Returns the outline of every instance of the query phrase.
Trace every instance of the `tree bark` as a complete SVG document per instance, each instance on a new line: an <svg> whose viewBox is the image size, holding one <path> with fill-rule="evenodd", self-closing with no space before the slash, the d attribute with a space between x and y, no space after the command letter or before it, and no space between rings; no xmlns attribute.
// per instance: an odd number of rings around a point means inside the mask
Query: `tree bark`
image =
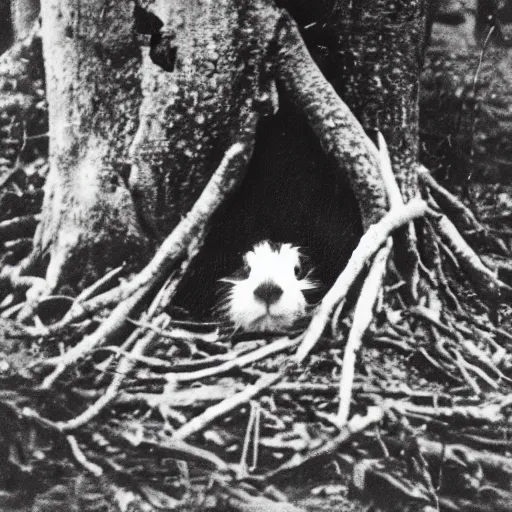
<svg viewBox="0 0 512 512"><path fill-rule="evenodd" d="M367 131L371 134L378 130L382 132L388 144L393 170L406 202L418 193L418 182L416 168L418 162L419 134L418 99L421 57L425 27L425 10L423 0L406 1L368 0L362 3L345 1L340 1L334 23L336 32L339 36L338 42L340 79L338 91L349 105Z"/></svg>
<svg viewBox="0 0 512 512"><path fill-rule="evenodd" d="M131 150L133 165L130 177L130 186L136 200L141 223L150 237L160 241L189 209L220 162L226 150L236 139L252 111L262 108L257 102L271 101L273 83L267 59L279 14L269 3L260 0L236 2L229 0L217 0L214 9L210 2L180 0L176 2L156 1L151 11L164 23L152 44L152 55L145 52L142 65L142 102L139 113L139 125ZM153 62L154 55L176 55L172 73L164 70Z"/></svg>
<svg viewBox="0 0 512 512"><path fill-rule="evenodd" d="M40 9L40 0L11 0L11 17L14 37L14 41L19 41L25 38L30 32L39 15Z"/></svg>
<svg viewBox="0 0 512 512"><path fill-rule="evenodd" d="M416 167L418 159L419 129L418 105L419 75L426 32L427 15L435 2L423 0L403 0L396 2L389 0L366 0L362 3L349 0L322 0L313 4L302 0L280 0L280 4L287 8L302 27L302 33L313 56L324 74L331 82L340 96L347 104L369 135L376 141L375 134L378 129L383 134L388 144L393 167L406 201L417 193Z"/></svg>
<svg viewBox="0 0 512 512"><path fill-rule="evenodd" d="M403 200L407 202L419 195L418 169L419 149L419 81L426 31L427 12L425 0L368 0L363 3L344 1L338 3L333 23L335 32L338 36L338 56L337 67L342 75L339 80L338 92L350 106L370 136L380 130L388 145L393 172L400 188ZM404 230L399 231L397 239L400 250L396 252L395 259L400 270L407 282L411 300L416 300L418 289L418 258L415 233L412 224Z"/></svg>
<svg viewBox="0 0 512 512"><path fill-rule="evenodd" d="M42 28L49 114L50 171L47 179L42 221L36 234L34 253L50 257L46 277L49 289L55 288L64 277L73 277L77 281L87 274L88 269L93 277L94 270L109 265L118 265L132 255L143 253L145 242L138 229L131 198L123 180L123 173L126 168L127 151L135 129L135 115L139 102L139 84L136 73L139 57L132 30L132 6L128 0L105 7L104 3L97 0L84 3L77 0L47 0L42 4Z"/></svg>

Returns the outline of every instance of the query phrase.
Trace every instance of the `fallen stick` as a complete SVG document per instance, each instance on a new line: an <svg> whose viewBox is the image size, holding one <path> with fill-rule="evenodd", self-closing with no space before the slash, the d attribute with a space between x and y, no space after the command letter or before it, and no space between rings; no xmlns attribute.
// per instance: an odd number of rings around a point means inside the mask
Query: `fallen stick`
<svg viewBox="0 0 512 512"><path fill-rule="evenodd" d="M255 362L266 358L270 356L294 347L299 343L301 338L293 338L295 339L283 338L275 341L267 345L229 361L212 368L207 368L193 372L187 373L167 373L166 375L171 378L176 382L190 382L225 373L234 369L241 368Z"/></svg>
<svg viewBox="0 0 512 512"><path fill-rule="evenodd" d="M255 384L247 386L244 390L230 397L215 405L210 407L174 432L173 439L183 440L206 429L213 421L224 416L259 395L281 379L283 375L280 373L262 376Z"/></svg>

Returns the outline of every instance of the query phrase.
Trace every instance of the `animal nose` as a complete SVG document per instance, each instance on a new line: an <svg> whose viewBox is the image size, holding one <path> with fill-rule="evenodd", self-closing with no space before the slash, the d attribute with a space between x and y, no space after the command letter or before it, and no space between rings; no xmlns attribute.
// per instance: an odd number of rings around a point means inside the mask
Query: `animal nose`
<svg viewBox="0 0 512 512"><path fill-rule="evenodd" d="M266 282L259 285L253 292L255 297L258 301L262 302L270 306L271 305L276 303L279 299L283 293L283 289L275 283L271 282Z"/></svg>

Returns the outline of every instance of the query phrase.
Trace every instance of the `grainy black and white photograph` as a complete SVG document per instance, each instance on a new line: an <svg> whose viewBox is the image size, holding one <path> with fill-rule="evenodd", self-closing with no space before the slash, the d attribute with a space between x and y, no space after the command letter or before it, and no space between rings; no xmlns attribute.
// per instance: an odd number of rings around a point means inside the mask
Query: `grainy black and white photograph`
<svg viewBox="0 0 512 512"><path fill-rule="evenodd" d="M0 0L0 512L511 512L512 503L512 0Z"/></svg>

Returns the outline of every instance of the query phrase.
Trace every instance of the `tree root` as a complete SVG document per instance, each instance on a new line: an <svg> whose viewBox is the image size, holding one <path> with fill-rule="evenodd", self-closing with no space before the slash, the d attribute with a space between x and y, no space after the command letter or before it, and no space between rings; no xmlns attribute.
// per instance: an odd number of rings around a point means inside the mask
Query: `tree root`
<svg viewBox="0 0 512 512"><path fill-rule="evenodd" d="M370 227L362 237L360 243L354 251L344 270L333 286L325 296L315 313L296 356L299 363L304 360L318 341L329 321L330 316L336 307L348 292L351 286L364 267L365 263L371 258L386 240L392 231L423 215L427 209L425 201L415 199L402 208L396 208L384 216L381 221Z"/></svg>
<svg viewBox="0 0 512 512"><path fill-rule="evenodd" d="M454 255L455 261L459 263L468 276L481 292L486 294L487 297L500 300L512 297L512 288L496 278L492 271L485 267L480 259L473 249L467 243L456 228L446 216L429 209L428 216L435 226L436 231L440 236L442 240Z"/></svg>
<svg viewBox="0 0 512 512"><path fill-rule="evenodd" d="M117 306L110 315L93 334L71 349L57 363L57 367L51 375L45 379L44 387L48 387L70 366L96 348L109 342L125 324L129 315L136 309L158 282L162 280L180 258L184 258L182 265L187 265L200 248L208 220L239 180L252 152L252 147L235 144L229 149L219 167L192 209L173 231L164 242L150 263L130 282L100 296L95 301L93 311L119 301ZM247 129L253 135L254 125ZM77 316L69 315L76 322ZM91 308L81 306L90 312ZM69 317L65 322L71 322Z"/></svg>
<svg viewBox="0 0 512 512"><path fill-rule="evenodd" d="M461 228L473 231L477 233L485 233L487 230L476 218L472 211L462 203L459 199L444 188L435 180L428 169L420 164L418 171L419 178L424 184L434 195L441 206L445 208L455 216L455 221Z"/></svg>
<svg viewBox="0 0 512 512"><path fill-rule="evenodd" d="M284 88L287 94L304 114L319 140L326 153L339 165L341 173L348 173L351 185L359 204L365 229L379 220L387 208L387 199L379 167L378 153L359 122L347 106L340 98L313 61L303 41L298 28L289 16L284 16L279 36L277 62L278 81Z"/></svg>
<svg viewBox="0 0 512 512"><path fill-rule="evenodd" d="M216 405L207 409L200 415L195 417L189 422L181 427L173 433L173 438L183 440L204 430L214 421L225 416L247 402L265 391L271 386L281 379L283 375L279 374L270 374L263 377L255 384L251 386L247 386L243 391L229 398L227 398Z"/></svg>
<svg viewBox="0 0 512 512"><path fill-rule="evenodd" d="M359 350L362 342L362 338L373 319L373 310L385 276L388 259L392 246L392 242L389 238L386 246L380 249L376 254L367 277L363 285L359 298L355 307L354 316L348 339L346 344L340 381L340 389L338 415L338 422L342 425L348 422L352 392L356 354Z"/></svg>
<svg viewBox="0 0 512 512"><path fill-rule="evenodd" d="M74 430L84 425L100 414L117 396L119 390L124 379L132 370L136 362L134 358L141 354L146 350L149 345L156 338L156 334L151 331L139 339L136 343L130 354L133 358L123 357L117 367L112 381L103 395L99 399L99 400L79 416L69 421L56 423L56 427L62 432L66 432ZM165 327L166 323L165 317L157 320L157 327ZM42 386L43 389L48 387L52 384L45 381Z"/></svg>

